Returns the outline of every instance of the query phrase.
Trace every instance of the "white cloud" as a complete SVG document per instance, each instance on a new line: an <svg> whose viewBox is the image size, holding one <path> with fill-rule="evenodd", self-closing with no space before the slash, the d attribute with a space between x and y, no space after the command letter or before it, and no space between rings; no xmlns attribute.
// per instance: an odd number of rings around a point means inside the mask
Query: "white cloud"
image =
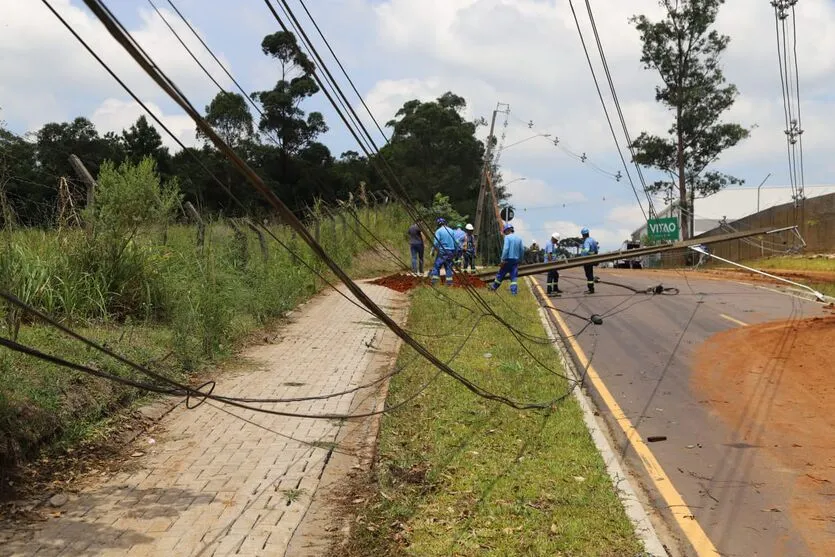
<svg viewBox="0 0 835 557"><path fill-rule="evenodd" d="M3 30L0 34L0 74L3 78L0 88L0 103L8 120L13 120L29 131L49 121L64 121L86 113L109 98L130 98L41 2L22 2L18 0L0 0L0 11L3 15ZM216 89L153 11L142 9L138 12L140 24L130 30L133 36L166 73L175 78L178 85L186 94L202 97L213 95ZM101 57L140 97L160 103L165 97L161 90L151 81L91 14L65 0L53 0L52 5ZM209 55L172 12L161 10L201 62L216 69ZM217 78L220 83L228 87L228 79Z"/></svg>

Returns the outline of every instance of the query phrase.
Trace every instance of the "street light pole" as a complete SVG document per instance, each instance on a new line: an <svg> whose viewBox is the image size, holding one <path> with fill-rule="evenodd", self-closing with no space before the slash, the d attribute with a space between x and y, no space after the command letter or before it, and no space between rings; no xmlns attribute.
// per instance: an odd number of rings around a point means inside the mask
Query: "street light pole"
<svg viewBox="0 0 835 557"><path fill-rule="evenodd" d="M553 134L547 133L545 134L537 134L532 136L503 147L499 151L501 152L515 146L535 138L539 137L543 137L548 138Z"/></svg>
<svg viewBox="0 0 835 557"><path fill-rule="evenodd" d="M771 173L769 173L763 180L757 189L757 212L761 211L760 210L760 189L767 180L771 175Z"/></svg>

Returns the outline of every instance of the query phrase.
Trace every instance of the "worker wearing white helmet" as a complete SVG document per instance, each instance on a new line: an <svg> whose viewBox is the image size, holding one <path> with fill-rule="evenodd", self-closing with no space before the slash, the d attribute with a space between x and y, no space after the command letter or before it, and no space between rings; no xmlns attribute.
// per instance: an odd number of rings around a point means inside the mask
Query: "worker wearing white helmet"
<svg viewBox="0 0 835 557"><path fill-rule="evenodd" d="M554 232L551 237L549 242L546 243L545 250L545 262L557 262L559 251L558 245L560 240L560 235L558 232ZM559 274L558 270L549 270L547 276L547 296L560 296L562 291L558 288Z"/></svg>
<svg viewBox="0 0 835 557"><path fill-rule="evenodd" d="M475 249L474 228L472 224L468 223L465 227L466 236L465 236L463 252L464 260L464 264L463 268L464 272L469 272L474 273L476 272L475 261Z"/></svg>

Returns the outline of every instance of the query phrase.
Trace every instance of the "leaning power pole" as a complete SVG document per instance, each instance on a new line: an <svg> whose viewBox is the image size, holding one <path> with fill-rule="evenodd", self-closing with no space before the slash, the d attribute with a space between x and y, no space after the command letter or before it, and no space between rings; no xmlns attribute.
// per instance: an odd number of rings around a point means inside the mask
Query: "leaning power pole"
<svg viewBox="0 0 835 557"><path fill-rule="evenodd" d="M494 156L496 152L494 148L496 143L495 134L495 124L498 113L509 114L510 110L509 104L499 102L492 114L491 123L485 151L484 160L477 203L475 220L474 225L474 235L476 242L476 250L479 246L482 221L484 217L484 211L486 203L486 198L492 188L491 180L493 171L493 164ZM497 203L496 199L493 203Z"/></svg>

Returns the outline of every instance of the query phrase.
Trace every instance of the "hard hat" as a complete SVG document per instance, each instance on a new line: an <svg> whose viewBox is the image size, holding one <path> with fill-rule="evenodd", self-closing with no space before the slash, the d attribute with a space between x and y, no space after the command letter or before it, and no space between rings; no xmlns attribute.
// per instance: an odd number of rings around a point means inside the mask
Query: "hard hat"
<svg viewBox="0 0 835 557"><path fill-rule="evenodd" d="M466 223L465 229L469 231L473 231L474 229L473 225L469 223L467 225Z"/></svg>
<svg viewBox="0 0 835 557"><path fill-rule="evenodd" d="M581 235L587 235L589 234L589 230L587 227L583 227L581 231Z"/></svg>
<svg viewBox="0 0 835 557"><path fill-rule="evenodd" d="M439 225L443 225L447 222L446 221L443 217L439 217L436 221L437 224Z"/></svg>
<svg viewBox="0 0 835 557"><path fill-rule="evenodd" d="M513 225L510 223L505 223L503 227L503 232L507 232L509 230L513 230Z"/></svg>
<svg viewBox="0 0 835 557"><path fill-rule="evenodd" d="M556 240L559 241L560 239L560 235L558 232L554 232L551 237L551 238Z"/></svg>

